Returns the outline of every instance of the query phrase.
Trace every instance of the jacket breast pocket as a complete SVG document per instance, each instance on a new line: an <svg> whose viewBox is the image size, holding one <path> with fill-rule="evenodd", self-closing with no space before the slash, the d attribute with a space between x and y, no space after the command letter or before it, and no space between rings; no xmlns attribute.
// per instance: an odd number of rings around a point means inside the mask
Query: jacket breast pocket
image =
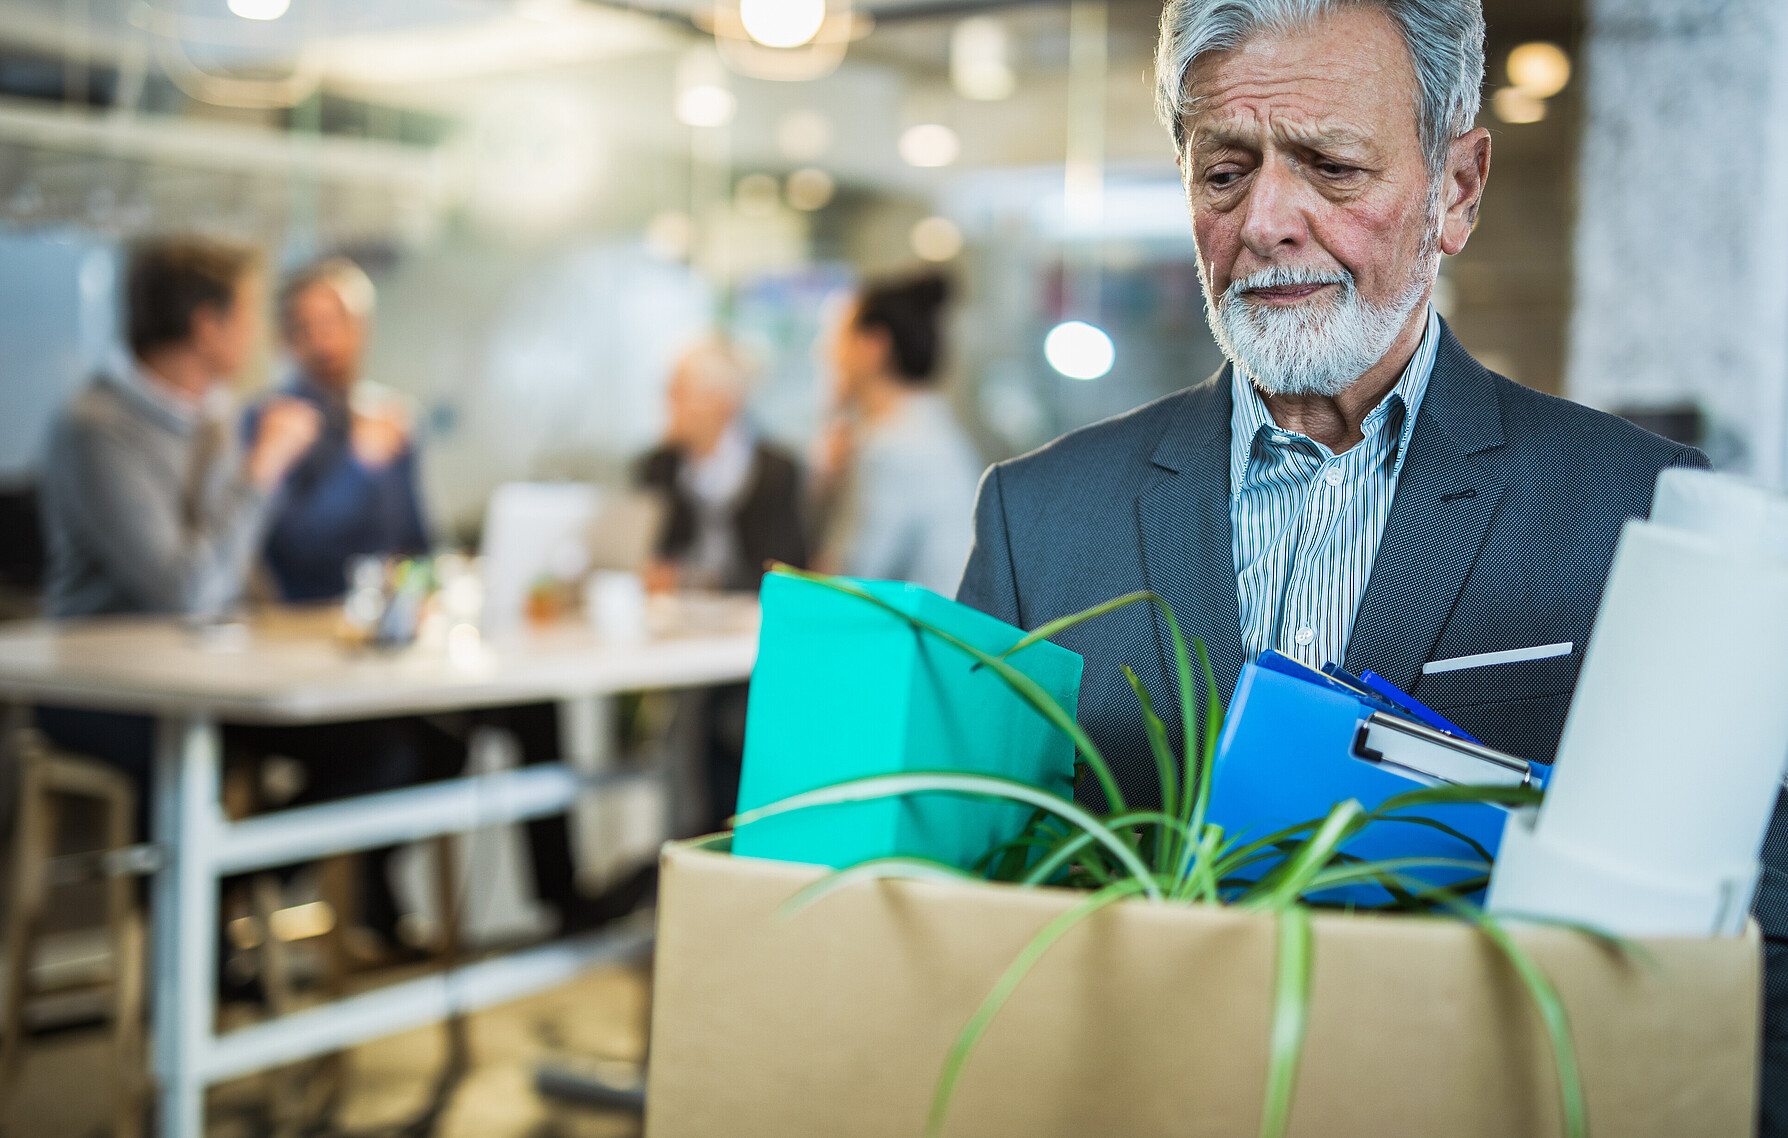
<svg viewBox="0 0 1788 1138"><path fill-rule="evenodd" d="M1570 653L1547 658L1492 664L1423 674L1419 677L1413 694L1423 702L1439 710L1540 699L1568 694L1573 690L1582 659L1582 650L1574 645Z"/></svg>

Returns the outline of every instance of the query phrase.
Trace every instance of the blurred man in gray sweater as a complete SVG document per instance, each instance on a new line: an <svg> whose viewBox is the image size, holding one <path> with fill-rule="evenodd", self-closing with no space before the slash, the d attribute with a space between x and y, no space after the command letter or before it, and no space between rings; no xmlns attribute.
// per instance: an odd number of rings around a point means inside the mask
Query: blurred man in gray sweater
<svg viewBox="0 0 1788 1138"><path fill-rule="evenodd" d="M48 550L47 613L60 618L125 613L209 616L227 611L242 598L287 473L316 443L323 418L311 403L283 395L266 401L244 442L227 388L250 354L258 335L262 303L255 258L248 250L182 238L141 246L132 255L127 286L129 364L98 378L76 396L52 430L42 475L43 520ZM293 728L232 727L224 733L227 754L250 761L274 753L298 760L306 783L287 806L402 786L423 770L423 741L402 721L384 720ZM57 745L111 762L148 787L153 726L146 717L40 706L37 724ZM387 850L371 857L364 903L368 924L388 939L397 916L383 869Z"/></svg>
<svg viewBox="0 0 1788 1138"><path fill-rule="evenodd" d="M241 596L259 546L273 489L316 439L321 419L313 406L292 398L269 403L247 448L239 448L227 383L242 367L255 341L260 308L253 256L245 250L183 239L145 246L133 255L127 284L129 365L95 380L77 396L53 429L43 471L43 513L49 559L45 609L55 618L113 613L213 614L228 608Z"/></svg>
<svg viewBox="0 0 1788 1138"><path fill-rule="evenodd" d="M48 555L45 609L57 618L123 613L211 615L233 606L246 586L275 487L316 438L320 419L314 408L292 399L268 411L250 445L240 448L227 382L242 368L256 337L260 309L254 256L249 250L183 238L144 245L132 253L126 292L129 362L96 378L72 400L52 429L43 466L42 517ZM147 786L153 725L142 716L46 707L37 709L37 724L60 746L114 763Z"/></svg>

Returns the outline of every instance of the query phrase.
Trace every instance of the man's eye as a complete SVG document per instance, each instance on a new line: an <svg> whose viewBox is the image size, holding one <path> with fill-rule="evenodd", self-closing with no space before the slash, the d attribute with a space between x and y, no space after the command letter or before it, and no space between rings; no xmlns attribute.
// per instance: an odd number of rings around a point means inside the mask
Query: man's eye
<svg viewBox="0 0 1788 1138"><path fill-rule="evenodd" d="M1316 165L1319 172L1328 177L1340 177L1353 173L1356 168L1333 162L1321 162Z"/></svg>
<svg viewBox="0 0 1788 1138"><path fill-rule="evenodd" d="M1216 188L1225 188L1241 177L1240 171L1216 171L1207 175L1207 181Z"/></svg>

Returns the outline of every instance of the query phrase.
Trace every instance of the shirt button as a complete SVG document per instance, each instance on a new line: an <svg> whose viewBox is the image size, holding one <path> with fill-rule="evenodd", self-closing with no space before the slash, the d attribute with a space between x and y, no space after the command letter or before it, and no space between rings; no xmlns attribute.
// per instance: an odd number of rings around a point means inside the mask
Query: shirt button
<svg viewBox="0 0 1788 1138"><path fill-rule="evenodd" d="M1295 642L1300 646L1307 647L1315 640L1315 634L1312 628L1306 626L1298 628L1294 635Z"/></svg>
<svg viewBox="0 0 1788 1138"><path fill-rule="evenodd" d="M1324 471L1323 476L1326 482L1331 486L1338 486L1342 483L1344 476L1341 470L1337 467L1329 467Z"/></svg>

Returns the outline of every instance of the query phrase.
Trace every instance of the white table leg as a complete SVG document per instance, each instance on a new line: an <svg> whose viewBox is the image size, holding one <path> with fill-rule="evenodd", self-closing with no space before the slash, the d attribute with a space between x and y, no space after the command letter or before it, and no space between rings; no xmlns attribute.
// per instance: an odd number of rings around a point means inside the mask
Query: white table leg
<svg viewBox="0 0 1788 1138"><path fill-rule="evenodd" d="M155 758L153 830L168 859L155 880L153 912L155 982L152 1017L159 1102L159 1138L201 1138L204 1123L205 1063L214 1032L218 903L213 854L222 824L219 800L221 740L217 724L205 716L159 722Z"/></svg>
<svg viewBox="0 0 1788 1138"><path fill-rule="evenodd" d="M614 764L613 741L617 702L611 694L562 699L558 704L559 753L561 760L583 777L593 777L604 773ZM581 891L593 897L613 882L616 854L608 801L601 792L585 791L567 814L576 877Z"/></svg>

